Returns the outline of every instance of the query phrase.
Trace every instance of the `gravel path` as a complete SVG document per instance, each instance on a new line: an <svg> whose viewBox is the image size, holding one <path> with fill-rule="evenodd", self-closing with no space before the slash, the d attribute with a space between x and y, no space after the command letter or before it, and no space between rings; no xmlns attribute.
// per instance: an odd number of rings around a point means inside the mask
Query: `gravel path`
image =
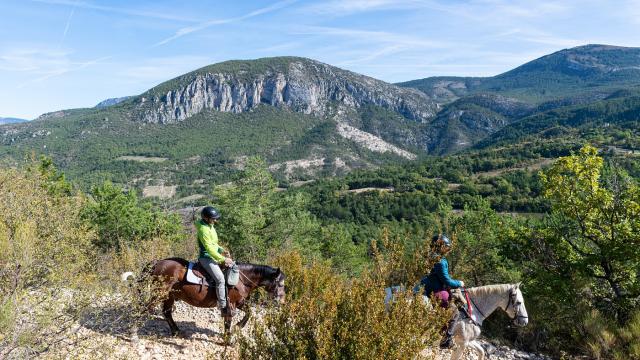
<svg viewBox="0 0 640 360"><path fill-rule="evenodd" d="M69 343L46 357L53 358L80 359L141 359L145 360L162 359L186 359L190 360L209 359L238 359L237 348L224 346L222 339L223 322L217 310L196 308L178 301L175 307L174 318L180 328L184 333L184 337L170 337L168 325L160 315L154 315L138 330L138 339L132 339L130 331L117 314L121 314L127 309L115 309L105 312L100 319L90 319L77 327L75 336L69 338ZM547 357L522 352L503 346L496 347L485 341L490 351L490 359L500 359L517 360L521 359L538 360L547 360ZM426 349L423 355L434 355L435 359L449 360L450 351L445 351L430 349ZM464 360L476 360L476 356L467 352ZM243 314L241 312L235 319L239 320ZM250 325L242 331L249 331Z"/></svg>

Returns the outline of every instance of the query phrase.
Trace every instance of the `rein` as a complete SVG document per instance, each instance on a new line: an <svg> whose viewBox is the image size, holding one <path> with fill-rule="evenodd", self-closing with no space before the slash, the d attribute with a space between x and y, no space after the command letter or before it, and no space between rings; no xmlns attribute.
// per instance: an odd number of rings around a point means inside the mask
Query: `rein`
<svg viewBox="0 0 640 360"><path fill-rule="evenodd" d="M484 318L486 318L485 314L484 314L480 308L475 302L472 297L471 298L465 288L464 291L464 292L467 299L471 301L472 305L475 306L475 307L478 311L483 317Z"/></svg>
<svg viewBox="0 0 640 360"><path fill-rule="evenodd" d="M258 287L260 286L257 284L245 275L244 274L242 271L239 271L239 274L243 277L253 285L257 288Z"/></svg>

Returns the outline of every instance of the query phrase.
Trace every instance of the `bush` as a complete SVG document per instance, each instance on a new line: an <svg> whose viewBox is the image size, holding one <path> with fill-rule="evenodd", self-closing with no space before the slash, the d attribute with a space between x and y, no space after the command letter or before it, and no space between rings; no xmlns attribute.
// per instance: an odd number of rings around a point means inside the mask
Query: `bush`
<svg viewBox="0 0 640 360"><path fill-rule="evenodd" d="M0 358L30 358L47 351L63 340L67 341L65 333L87 308L91 291L91 280L95 275L91 258L92 242L96 237L79 219L78 213L85 200L82 196L70 194L70 188L64 187L65 191L51 191L62 184L59 178L51 179L45 172L24 171L13 169L1 169L0 174L0 271ZM85 291L75 293L81 286Z"/></svg>
<svg viewBox="0 0 640 360"><path fill-rule="evenodd" d="M96 244L103 250L114 248L118 249L124 244L133 244L139 241L160 237L177 240L183 236L182 224L178 216L165 213L159 210L153 209L151 203L140 202L135 191L126 191L120 187L105 181L102 185L92 188L93 201L88 202L84 207L81 216L99 235Z"/></svg>
<svg viewBox="0 0 640 360"><path fill-rule="evenodd" d="M616 327L596 310L592 310L586 314L582 322L581 328L587 344L587 351L589 355L596 359L613 359L618 360L627 359L640 360L640 312L636 312L629 323L623 327Z"/></svg>
<svg viewBox="0 0 640 360"><path fill-rule="evenodd" d="M420 358L424 349L438 338L440 330L448 318L448 312L439 308L431 310L425 306L421 299L414 298L410 291L397 293L396 301L386 307L384 303L384 289L394 275L392 269L401 269L402 276L411 284L422 270L417 270L431 265L422 257L416 257L407 263L403 247L385 240L383 244L386 250L384 254L378 251L374 243L372 250L375 260L374 265L361 273L358 278L348 280L336 274L335 269L324 262L313 262L306 266L298 252L288 253L275 259L287 276L287 303L280 308L267 310L262 322L254 322L252 334L242 339L240 345L240 357L246 359L394 359Z"/></svg>

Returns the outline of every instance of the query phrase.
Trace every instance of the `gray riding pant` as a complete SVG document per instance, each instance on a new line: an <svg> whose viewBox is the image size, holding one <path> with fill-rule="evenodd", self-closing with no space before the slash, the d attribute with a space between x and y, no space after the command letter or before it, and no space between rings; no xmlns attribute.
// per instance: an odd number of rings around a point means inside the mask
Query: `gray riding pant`
<svg viewBox="0 0 640 360"><path fill-rule="evenodd" d="M226 307L225 284L225 281L223 272L219 265L213 260L208 258L199 258L199 262L210 275L214 278L216 287L216 293L218 301L218 307L222 308Z"/></svg>

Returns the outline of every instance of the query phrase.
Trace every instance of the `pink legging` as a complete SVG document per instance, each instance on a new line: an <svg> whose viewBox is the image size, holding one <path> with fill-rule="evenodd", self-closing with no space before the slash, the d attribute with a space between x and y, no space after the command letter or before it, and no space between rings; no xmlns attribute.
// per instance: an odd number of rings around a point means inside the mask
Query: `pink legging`
<svg viewBox="0 0 640 360"><path fill-rule="evenodd" d="M440 302L440 307L444 308L448 308L449 304L449 292L446 290L442 290L433 293L434 297L438 299Z"/></svg>

